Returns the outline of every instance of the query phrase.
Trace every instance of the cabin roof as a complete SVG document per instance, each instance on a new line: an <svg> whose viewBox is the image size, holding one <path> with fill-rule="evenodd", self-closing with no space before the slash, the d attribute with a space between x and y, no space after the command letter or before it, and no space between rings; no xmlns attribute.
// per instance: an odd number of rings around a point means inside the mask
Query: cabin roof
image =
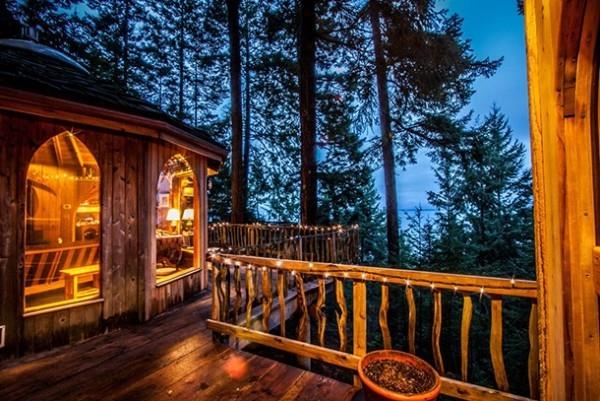
<svg viewBox="0 0 600 401"><path fill-rule="evenodd" d="M84 68L69 57L51 48L28 41L22 40L0 40L0 86L86 105L98 107L162 122L188 133L190 142L197 139L215 146L224 153L225 149L221 144L212 138L210 134L203 130L192 127L162 111L156 106L133 95L127 93L112 82L95 78Z"/></svg>

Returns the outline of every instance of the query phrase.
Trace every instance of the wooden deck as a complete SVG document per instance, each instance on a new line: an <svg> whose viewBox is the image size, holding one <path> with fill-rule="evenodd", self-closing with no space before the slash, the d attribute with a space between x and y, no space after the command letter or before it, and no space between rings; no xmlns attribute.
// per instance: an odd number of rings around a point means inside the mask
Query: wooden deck
<svg viewBox="0 0 600 401"><path fill-rule="evenodd" d="M205 320L210 314L210 298L205 296L146 323L108 333L76 345L0 364L0 400L45 400L128 400L304 400L337 401L350 400L354 394L352 386L265 358L232 349L212 342L212 332L206 328Z"/></svg>

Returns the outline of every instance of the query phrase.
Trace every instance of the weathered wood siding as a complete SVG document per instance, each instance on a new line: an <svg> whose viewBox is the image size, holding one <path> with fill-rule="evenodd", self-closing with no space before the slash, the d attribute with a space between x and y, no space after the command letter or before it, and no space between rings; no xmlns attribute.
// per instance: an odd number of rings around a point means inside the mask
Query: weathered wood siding
<svg viewBox="0 0 600 401"><path fill-rule="evenodd" d="M123 323L142 321L163 311L200 290L206 283L202 271L158 288L155 284L154 270L155 252L154 233L156 188L158 175L164 161L176 153L186 156L194 168L198 185L199 205L202 214L197 225L205 234L206 192L206 160L183 149L148 138L143 138L112 131L81 126L6 112L0 112L0 260L0 325L6 325L6 347L0 350L0 358L44 349L78 340ZM67 130L75 132L96 158L101 171L101 205L102 209L101 256L102 285L101 294L104 302L23 318L22 278L24 249L25 189L28 164L35 152L46 140ZM200 247L197 257L198 267L203 267L201 260L206 248L204 235L197 235L196 239Z"/></svg>

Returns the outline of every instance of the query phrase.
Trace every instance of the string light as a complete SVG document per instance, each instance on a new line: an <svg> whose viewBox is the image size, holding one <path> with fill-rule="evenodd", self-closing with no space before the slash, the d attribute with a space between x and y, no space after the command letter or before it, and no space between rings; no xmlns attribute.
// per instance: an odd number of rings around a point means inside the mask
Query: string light
<svg viewBox="0 0 600 401"><path fill-rule="evenodd" d="M348 272L344 272L343 275L345 278L348 278L349 276Z"/></svg>
<svg viewBox="0 0 600 401"><path fill-rule="evenodd" d="M366 279L366 273L363 272L361 275L361 276L363 280Z"/></svg>
<svg viewBox="0 0 600 401"><path fill-rule="evenodd" d="M435 289L435 284L432 282L430 285L430 286L432 290Z"/></svg>
<svg viewBox="0 0 600 401"><path fill-rule="evenodd" d="M405 283L408 288L410 285L410 280L409 279L405 279Z"/></svg>
<svg viewBox="0 0 600 401"><path fill-rule="evenodd" d="M383 279L384 282L387 282L388 280L387 276L386 278L385 276Z"/></svg>
<svg viewBox="0 0 600 401"><path fill-rule="evenodd" d="M295 276L296 273L295 270L292 270L291 273L292 276Z"/></svg>

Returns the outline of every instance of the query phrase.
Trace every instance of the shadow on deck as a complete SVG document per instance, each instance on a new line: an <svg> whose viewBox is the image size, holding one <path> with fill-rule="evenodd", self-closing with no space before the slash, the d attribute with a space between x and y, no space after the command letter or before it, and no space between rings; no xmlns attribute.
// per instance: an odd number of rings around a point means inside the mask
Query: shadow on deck
<svg viewBox="0 0 600 401"><path fill-rule="evenodd" d="M205 322L210 313L210 297L207 295L184 305L147 323L115 331L74 345L0 364L0 399L4 401L15 400L218 400L350 400L355 393L352 386L262 357L214 343Z"/></svg>

